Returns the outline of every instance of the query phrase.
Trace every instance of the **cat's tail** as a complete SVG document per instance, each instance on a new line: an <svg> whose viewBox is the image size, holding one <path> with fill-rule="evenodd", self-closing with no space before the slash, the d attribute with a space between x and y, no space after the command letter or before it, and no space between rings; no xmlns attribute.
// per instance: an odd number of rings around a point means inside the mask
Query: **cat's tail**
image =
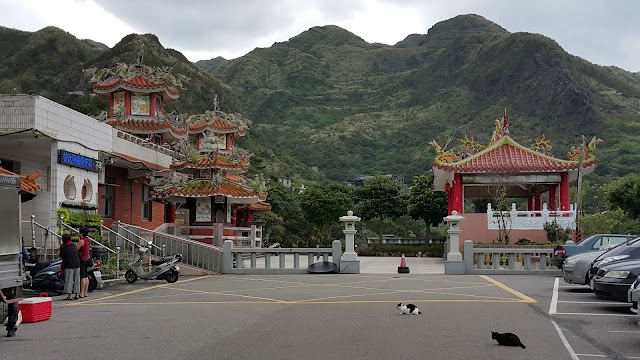
<svg viewBox="0 0 640 360"><path fill-rule="evenodd" d="M526 346L520 342L519 346L524 349L526 349Z"/></svg>

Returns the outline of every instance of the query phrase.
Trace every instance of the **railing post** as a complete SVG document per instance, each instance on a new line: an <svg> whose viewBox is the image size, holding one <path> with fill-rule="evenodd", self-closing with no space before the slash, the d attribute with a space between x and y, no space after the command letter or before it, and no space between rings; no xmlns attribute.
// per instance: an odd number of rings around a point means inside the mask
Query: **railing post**
<svg viewBox="0 0 640 360"><path fill-rule="evenodd" d="M546 270L547 261L546 254L547 253L540 253L539 256L540 254L539 270Z"/></svg>
<svg viewBox="0 0 640 360"><path fill-rule="evenodd" d="M163 243L162 248L162 257L164 257L166 252L166 244Z"/></svg>
<svg viewBox="0 0 640 360"><path fill-rule="evenodd" d="M342 242L339 240L334 240L332 243L332 258L333 262L337 265L339 271L340 271L341 259L342 253L341 255L342 249ZM311 265L311 262L308 264ZM312 259L312 257L309 258Z"/></svg>
<svg viewBox="0 0 640 360"><path fill-rule="evenodd" d="M233 264L233 253L232 255L233 247L233 242L230 240L225 240L223 246L223 273L230 273L232 272Z"/></svg>
<svg viewBox="0 0 640 360"><path fill-rule="evenodd" d="M120 247L118 246L116 246L116 272L115 270L116 276L116 280L119 276L119 272L120 258Z"/></svg>
<svg viewBox="0 0 640 360"><path fill-rule="evenodd" d="M30 216L31 220L31 224L32 238L32 247L34 248L36 247L35 238L35 215L32 215Z"/></svg>
<svg viewBox="0 0 640 360"><path fill-rule="evenodd" d="M251 225L251 231L250 235L251 247L254 248L256 247L256 238L257 232L256 225Z"/></svg>
<svg viewBox="0 0 640 360"><path fill-rule="evenodd" d="M471 274L473 269L474 256L473 249L473 241L471 240L466 240L464 241L463 250L463 255L465 263L465 273L467 274Z"/></svg>

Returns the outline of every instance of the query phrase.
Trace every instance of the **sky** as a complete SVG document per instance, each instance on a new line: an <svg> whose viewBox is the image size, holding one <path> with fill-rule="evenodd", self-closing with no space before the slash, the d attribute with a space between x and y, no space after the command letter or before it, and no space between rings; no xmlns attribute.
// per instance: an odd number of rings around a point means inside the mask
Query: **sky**
<svg viewBox="0 0 640 360"><path fill-rule="evenodd" d="M475 14L480 15L511 32L528 32L542 34L555 40L568 52L600 65L615 66L634 72L640 72L640 26L636 20L640 11L640 1L631 0L352 0L88 0L0 0L0 26L34 32L47 26L56 26L81 39L92 39L111 47L130 33L152 33L158 36L163 46L181 51L190 61L206 60L219 56L230 59L242 56L257 47L268 47L277 42L283 42L314 26L337 25L372 43L395 44L411 34L426 34L435 23L463 14Z"/></svg>

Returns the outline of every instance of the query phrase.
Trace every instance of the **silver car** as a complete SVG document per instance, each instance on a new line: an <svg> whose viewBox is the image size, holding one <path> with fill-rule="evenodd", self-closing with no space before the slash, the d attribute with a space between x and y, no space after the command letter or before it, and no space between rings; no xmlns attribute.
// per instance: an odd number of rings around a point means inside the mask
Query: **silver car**
<svg viewBox="0 0 640 360"><path fill-rule="evenodd" d="M562 267L564 280L566 282L572 284L588 285L590 280L589 275L589 271L591 264L594 260L605 252L604 250L600 251L593 251L581 253L568 257L564 262Z"/></svg>

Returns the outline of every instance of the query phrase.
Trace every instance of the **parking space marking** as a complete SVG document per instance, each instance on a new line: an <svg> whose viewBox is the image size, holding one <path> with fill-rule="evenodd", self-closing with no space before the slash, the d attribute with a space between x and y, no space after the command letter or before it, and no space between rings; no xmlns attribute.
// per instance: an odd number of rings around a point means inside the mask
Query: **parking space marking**
<svg viewBox="0 0 640 360"><path fill-rule="evenodd" d="M232 292L218 291L207 291L188 289L179 288L171 287L167 286L166 289L178 290L186 292L189 292L205 294L221 295L228 296L245 298L263 300L271 302L282 303L288 302L285 300L261 297L238 294Z"/></svg>
<svg viewBox="0 0 640 360"><path fill-rule="evenodd" d="M606 355L588 354L577 354L578 356L585 357L593 357L604 358L608 357ZM640 357L622 357L618 359L640 359Z"/></svg>
<svg viewBox="0 0 640 360"><path fill-rule="evenodd" d="M537 301L533 299L497 281L485 275L480 275L478 276L482 278L496 286L504 290L521 299L523 301L521 302L530 303L534 303Z"/></svg>
<svg viewBox="0 0 640 360"><path fill-rule="evenodd" d="M588 304L607 305L621 305L621 302L617 302L609 301L611 302L605 301L567 301L559 300L556 302L560 303L579 304Z"/></svg>
<svg viewBox="0 0 640 360"><path fill-rule="evenodd" d="M559 278L555 278L552 296L552 298L549 309L549 315L557 314L555 313L557 312L558 294Z"/></svg>
<svg viewBox="0 0 640 360"><path fill-rule="evenodd" d="M590 313L576 313L570 312L568 313L555 313L555 315L567 315L588 316L603 316L622 317L634 317L638 315L632 314L618 314Z"/></svg>
<svg viewBox="0 0 640 360"><path fill-rule="evenodd" d="M557 324L553 319L550 319L550 320L558 334L563 344L569 353L572 359L573 360L579 360L579 358L569 343L564 334Z"/></svg>

